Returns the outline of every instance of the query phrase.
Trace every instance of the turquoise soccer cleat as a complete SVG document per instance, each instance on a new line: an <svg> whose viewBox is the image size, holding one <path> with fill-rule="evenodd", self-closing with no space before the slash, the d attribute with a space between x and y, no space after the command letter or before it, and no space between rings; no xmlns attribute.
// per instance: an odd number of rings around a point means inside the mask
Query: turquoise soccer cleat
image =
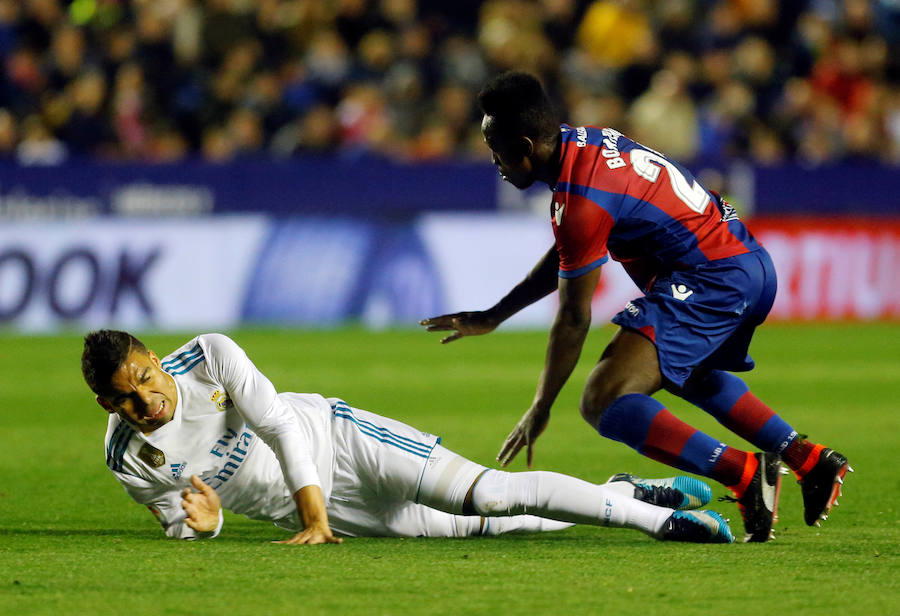
<svg viewBox="0 0 900 616"><path fill-rule="evenodd" d="M661 479L651 479L641 478L628 473L619 473L611 477L606 483L623 482L631 483L635 488L634 498L658 506L679 510L697 509L707 504L712 499L712 491L709 485L698 479L686 476L679 476Z"/></svg>
<svg viewBox="0 0 900 616"><path fill-rule="evenodd" d="M718 512L707 510L697 510L695 511L675 511L666 521L660 532L659 539L667 541L676 541L706 543L734 543L734 537L726 520Z"/></svg>

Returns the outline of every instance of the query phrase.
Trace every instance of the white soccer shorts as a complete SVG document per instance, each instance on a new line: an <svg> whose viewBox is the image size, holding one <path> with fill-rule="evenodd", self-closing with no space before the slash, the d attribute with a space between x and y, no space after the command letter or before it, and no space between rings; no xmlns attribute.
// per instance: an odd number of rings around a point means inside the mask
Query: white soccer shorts
<svg viewBox="0 0 900 616"><path fill-rule="evenodd" d="M461 516L465 494L486 467L470 461L441 446L439 437L418 430L401 422L350 406L338 399L329 399L333 409L333 438L335 453L332 493L328 505L329 520L333 530L348 536L416 536L451 537L478 534L481 524L480 516Z"/></svg>

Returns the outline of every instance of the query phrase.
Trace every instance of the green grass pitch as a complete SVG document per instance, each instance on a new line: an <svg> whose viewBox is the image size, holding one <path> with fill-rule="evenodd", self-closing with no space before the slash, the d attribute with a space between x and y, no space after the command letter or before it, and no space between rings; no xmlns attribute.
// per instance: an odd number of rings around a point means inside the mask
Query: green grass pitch
<svg viewBox="0 0 900 616"><path fill-rule="evenodd" d="M786 475L775 541L767 544L701 545L659 543L635 531L582 527L551 534L480 539L348 539L340 546L288 547L269 543L286 535L274 526L228 515L222 535L213 541L188 543L165 539L150 513L130 501L105 467L103 442L106 418L80 379L80 336L0 338L0 434L0 614L354 614L900 614L900 476L896 466L900 449L900 324L765 326L751 348L759 367L744 378L798 430L845 452L857 472L848 478L841 504L820 530L802 523L799 487ZM543 359L547 332L499 333L440 346L436 336L414 331L374 333L350 329L320 332L240 331L230 332L281 391L319 391L443 436L444 445L477 461L490 465L504 437L530 402ZM669 470L597 435L578 417L577 401L585 376L613 331L599 328L592 332L577 370L555 406L550 426L536 447L535 468L565 472L599 483L618 470L663 477ZM664 401L683 419L734 445L746 446L697 409L667 396ZM162 356L191 336L147 335L143 339ZM743 536L735 504L712 503L730 519L736 535ZM523 454L511 470L524 469Z"/></svg>

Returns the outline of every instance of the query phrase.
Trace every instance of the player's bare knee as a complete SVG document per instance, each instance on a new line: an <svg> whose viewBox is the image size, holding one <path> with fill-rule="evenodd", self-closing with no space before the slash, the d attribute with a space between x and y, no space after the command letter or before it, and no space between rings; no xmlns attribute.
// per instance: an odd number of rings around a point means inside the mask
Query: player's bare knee
<svg viewBox="0 0 900 616"><path fill-rule="evenodd" d="M579 408L581 414L585 421L595 428L599 425L602 415L609 406L618 398L627 393L627 388L623 386L625 384L613 384L607 383L600 387L587 387L582 394L580 401Z"/></svg>
<svg viewBox="0 0 900 616"><path fill-rule="evenodd" d="M607 406L598 401L597 397L591 396L583 395L580 402L579 407L580 414L587 423L595 427L599 424L603 412Z"/></svg>

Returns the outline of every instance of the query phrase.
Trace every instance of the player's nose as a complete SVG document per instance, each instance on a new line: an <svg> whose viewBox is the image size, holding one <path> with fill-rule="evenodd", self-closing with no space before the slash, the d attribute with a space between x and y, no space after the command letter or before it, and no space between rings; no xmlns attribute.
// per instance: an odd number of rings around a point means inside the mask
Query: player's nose
<svg viewBox="0 0 900 616"><path fill-rule="evenodd" d="M153 403L153 395L151 391L144 389L138 391L138 398L144 410L150 408Z"/></svg>

